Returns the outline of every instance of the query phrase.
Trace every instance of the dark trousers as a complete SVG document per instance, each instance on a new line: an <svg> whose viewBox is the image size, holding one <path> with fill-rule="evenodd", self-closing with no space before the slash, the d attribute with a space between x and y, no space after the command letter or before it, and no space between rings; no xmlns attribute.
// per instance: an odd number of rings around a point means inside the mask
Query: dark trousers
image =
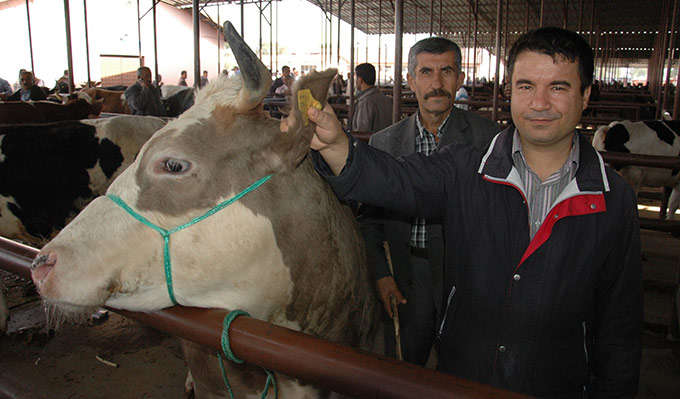
<svg viewBox="0 0 680 399"><path fill-rule="evenodd" d="M426 364L436 335L436 310L433 295L433 280L428 260L411 255L410 262L412 268L411 273L412 278L407 283L406 287L398 287L407 300L408 304L399 306L401 344L403 356L405 361L423 366ZM396 359L396 349L394 327L391 318L385 325L385 355ZM408 307L408 311L401 311L404 307Z"/></svg>

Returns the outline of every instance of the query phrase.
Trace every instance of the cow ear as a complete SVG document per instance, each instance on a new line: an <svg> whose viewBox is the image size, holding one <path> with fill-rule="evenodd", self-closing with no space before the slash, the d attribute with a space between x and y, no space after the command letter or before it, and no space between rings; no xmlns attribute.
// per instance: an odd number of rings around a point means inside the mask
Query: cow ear
<svg viewBox="0 0 680 399"><path fill-rule="evenodd" d="M292 170L303 160L308 152L309 146L314 133L315 125L310 121L303 120L303 111L305 117L307 109L301 110L299 92L309 97L306 91L318 102L321 108L325 106L331 82L337 73L337 69L329 69L322 72L312 71L295 82L292 89L292 108L288 120L288 130L279 134L266 158L270 166L277 172Z"/></svg>

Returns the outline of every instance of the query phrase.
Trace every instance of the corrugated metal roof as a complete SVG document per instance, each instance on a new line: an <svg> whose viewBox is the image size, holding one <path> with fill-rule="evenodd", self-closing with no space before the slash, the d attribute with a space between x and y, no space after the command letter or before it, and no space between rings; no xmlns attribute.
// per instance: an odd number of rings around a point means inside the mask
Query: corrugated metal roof
<svg viewBox="0 0 680 399"><path fill-rule="evenodd" d="M544 0L544 26L564 27L566 10L566 28L580 32L595 46L598 29L600 33L599 47L612 46L618 49L617 58L631 59L650 58L656 37L664 29L661 25L664 0L647 0L643 2L636 0ZM497 0L405 0L404 5L403 33L434 33L451 38L461 44L472 43L474 28L474 5L478 4L477 46L491 50L495 48ZM507 20L508 44L512 44L521 33L540 26L541 0L510 0L502 3L502 34L506 32L505 24ZM362 31L373 34L394 32L394 2L385 0L379 1L355 0L355 26ZM332 14L338 16L338 1L322 0L307 0L327 11L332 4ZM349 1L343 1L340 16L345 22L350 23L351 9ZM503 45L506 38L502 37Z"/></svg>
<svg viewBox="0 0 680 399"><path fill-rule="evenodd" d="M510 46L521 33L540 26L541 4L543 4L544 26L564 27L566 13L566 28L580 32L591 41L593 48L597 44L599 48L617 48L616 58L631 59L650 59L657 35L663 30L662 22L663 6L666 1L672 5L672 0L509 0L502 3L502 44L506 42L505 35L507 22L507 42ZM478 4L477 46L494 51L498 0L404 0L404 10L403 33L428 33L432 30L436 34L448 37L464 45L473 46L474 18L474 6ZM355 0L355 27L361 31L369 34L394 33L394 0ZM351 0L306 0L348 23L351 23ZM170 5L182 8L191 7L192 0L161 0ZM240 1L200 1L200 7L221 4L240 4ZM260 2L257 0L245 0L246 4ZM676 30L680 22L676 20Z"/></svg>

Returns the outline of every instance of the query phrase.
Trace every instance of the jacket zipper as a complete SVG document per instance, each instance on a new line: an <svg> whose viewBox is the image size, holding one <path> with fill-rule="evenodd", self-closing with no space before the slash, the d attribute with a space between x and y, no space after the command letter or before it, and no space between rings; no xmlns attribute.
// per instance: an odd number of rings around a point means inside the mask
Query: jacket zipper
<svg viewBox="0 0 680 399"><path fill-rule="evenodd" d="M438 340L440 338L443 332L443 329L445 324L448 311L452 298L455 293L456 289L455 285L454 285L451 290L449 294L447 299L447 303L445 311L443 315L439 330L437 336Z"/></svg>
<svg viewBox="0 0 680 399"><path fill-rule="evenodd" d="M589 359L587 345L587 332L586 323L585 320L582 324L583 336L583 346L586 364L587 366L589 363Z"/></svg>

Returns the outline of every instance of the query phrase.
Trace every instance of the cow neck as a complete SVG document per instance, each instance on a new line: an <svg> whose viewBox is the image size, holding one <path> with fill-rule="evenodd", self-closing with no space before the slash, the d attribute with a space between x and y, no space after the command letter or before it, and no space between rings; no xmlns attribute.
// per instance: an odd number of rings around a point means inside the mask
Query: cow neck
<svg viewBox="0 0 680 399"><path fill-rule="evenodd" d="M272 177L272 175L267 175L254 183L233 197L220 203L202 215L194 218L186 223L169 230L164 229L154 224L130 207L119 197L113 194L107 194L106 196L136 219L144 224L160 233L164 241L164 267L166 282L168 293L173 305L179 305L175 298L172 280L171 263L169 248L169 243L170 235L174 233L190 226L216 213L259 187Z"/></svg>

